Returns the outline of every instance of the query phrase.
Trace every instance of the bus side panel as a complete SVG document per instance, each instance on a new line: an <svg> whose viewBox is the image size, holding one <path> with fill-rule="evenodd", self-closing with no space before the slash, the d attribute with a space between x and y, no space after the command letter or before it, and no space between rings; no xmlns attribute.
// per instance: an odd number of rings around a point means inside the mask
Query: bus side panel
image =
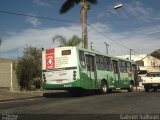
<svg viewBox="0 0 160 120"><path fill-rule="evenodd" d="M115 79L112 71L109 71L97 70L97 74L98 84L98 88L101 88L101 82L103 79L107 81L109 89L110 88L114 88L115 86Z"/></svg>
<svg viewBox="0 0 160 120"><path fill-rule="evenodd" d="M91 87L91 85L90 80L88 76L87 71L84 70L80 68L80 77L81 83L81 87L85 89L90 89Z"/></svg>
<svg viewBox="0 0 160 120"><path fill-rule="evenodd" d="M122 73L121 71L120 75L121 77L121 81L120 79L121 83L121 88L129 88L130 82L132 79L132 74L126 73Z"/></svg>
<svg viewBox="0 0 160 120"><path fill-rule="evenodd" d="M107 71L107 76L108 86L111 90L111 88L115 88L115 83L116 85L114 73L111 71Z"/></svg>
<svg viewBox="0 0 160 120"><path fill-rule="evenodd" d="M79 67L80 80L81 88L88 90L93 89L95 89L97 85L97 81L96 81L94 72L89 71L85 68L81 68L80 64Z"/></svg>

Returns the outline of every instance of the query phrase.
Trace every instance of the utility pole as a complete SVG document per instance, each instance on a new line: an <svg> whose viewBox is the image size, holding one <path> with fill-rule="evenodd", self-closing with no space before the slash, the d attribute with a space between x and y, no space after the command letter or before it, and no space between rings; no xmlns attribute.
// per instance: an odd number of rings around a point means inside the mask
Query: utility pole
<svg viewBox="0 0 160 120"><path fill-rule="evenodd" d="M87 10L88 8L86 0L82 0L81 5L81 15L82 29L82 48L86 48L87 50L88 46L88 36L87 31L88 33L87 28Z"/></svg>
<svg viewBox="0 0 160 120"><path fill-rule="evenodd" d="M81 5L81 15L82 29L82 48L84 48L88 49L88 38L87 23L87 12L88 8L87 1L86 0L82 0ZM120 4L115 6L114 5L114 9L118 9L124 6L122 5L124 4ZM107 48L106 46L107 51L106 51L108 55L108 46L109 46L107 43Z"/></svg>
<svg viewBox="0 0 160 120"><path fill-rule="evenodd" d="M94 45L92 41L90 44L90 49L94 51L95 50L94 47Z"/></svg>
<svg viewBox="0 0 160 120"><path fill-rule="evenodd" d="M106 46L106 54L108 54L108 49L109 45L105 42L104 43Z"/></svg>
<svg viewBox="0 0 160 120"><path fill-rule="evenodd" d="M130 61L131 59L132 49L130 49Z"/></svg>

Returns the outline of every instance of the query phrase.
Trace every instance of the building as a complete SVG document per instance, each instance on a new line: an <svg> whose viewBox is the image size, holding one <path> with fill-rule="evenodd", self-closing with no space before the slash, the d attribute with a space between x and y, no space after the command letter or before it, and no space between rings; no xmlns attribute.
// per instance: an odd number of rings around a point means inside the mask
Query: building
<svg viewBox="0 0 160 120"><path fill-rule="evenodd" d="M139 67L140 71L142 71L146 70L148 72L160 72L160 59L158 59L150 55L144 54L141 54L137 55L133 55L131 56L131 60L136 61L136 62ZM130 55L124 55L122 56L117 56L125 59L129 59L130 57Z"/></svg>
<svg viewBox="0 0 160 120"><path fill-rule="evenodd" d="M143 76L148 72L160 72L160 59L158 59L154 57L149 54L150 55L146 54L141 54L137 55L129 55L117 56L125 59L129 59L131 57L131 60L135 61L139 67L139 76ZM144 86L143 86L141 81L139 81L139 85L138 89L144 89Z"/></svg>
<svg viewBox="0 0 160 120"><path fill-rule="evenodd" d="M4 59L0 58L0 89L6 89L15 91L19 90L18 80L17 80L14 68L13 67L13 61L8 59Z"/></svg>

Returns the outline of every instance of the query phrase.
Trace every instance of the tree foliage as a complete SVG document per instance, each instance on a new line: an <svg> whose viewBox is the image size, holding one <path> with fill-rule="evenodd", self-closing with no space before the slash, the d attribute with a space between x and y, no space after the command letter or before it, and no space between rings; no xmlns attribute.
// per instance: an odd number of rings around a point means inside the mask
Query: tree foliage
<svg viewBox="0 0 160 120"><path fill-rule="evenodd" d="M53 38L53 42L57 41L58 43L59 41L59 47L68 46L79 46L82 41L82 39L75 35L74 35L70 38L67 40L64 36L60 35L55 35Z"/></svg>
<svg viewBox="0 0 160 120"><path fill-rule="evenodd" d="M59 14L63 14L66 13L72 8L76 5L80 4L81 6L80 14L80 18L82 25L82 41L83 39L82 43L82 47L84 48L88 48L88 38L87 23L87 10L90 10L91 8L91 3L92 5L97 4L97 0L66 0L62 5L59 12L61 13Z"/></svg>
<svg viewBox="0 0 160 120"><path fill-rule="evenodd" d="M15 66L17 78L18 78L19 83L22 88L29 89L31 88L31 85L35 85L36 88L40 88L41 80L41 50L37 48L29 46L24 47L23 56L19 58L18 59L18 60Z"/></svg>
<svg viewBox="0 0 160 120"><path fill-rule="evenodd" d="M60 9L60 14L63 14L67 12L76 5L80 3L82 3L83 0L66 0L62 5ZM92 5L97 4L97 0L86 0L88 3L88 5L87 5L90 10L90 4L94 4Z"/></svg>

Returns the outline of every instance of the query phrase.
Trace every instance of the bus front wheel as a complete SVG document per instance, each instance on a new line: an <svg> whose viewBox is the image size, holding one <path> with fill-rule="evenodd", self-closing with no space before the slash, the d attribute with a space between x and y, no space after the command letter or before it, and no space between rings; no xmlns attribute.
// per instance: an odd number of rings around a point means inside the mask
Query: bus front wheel
<svg viewBox="0 0 160 120"><path fill-rule="evenodd" d="M103 81L102 80L101 87L101 92L102 94L106 94L108 91L108 86L107 82Z"/></svg>

